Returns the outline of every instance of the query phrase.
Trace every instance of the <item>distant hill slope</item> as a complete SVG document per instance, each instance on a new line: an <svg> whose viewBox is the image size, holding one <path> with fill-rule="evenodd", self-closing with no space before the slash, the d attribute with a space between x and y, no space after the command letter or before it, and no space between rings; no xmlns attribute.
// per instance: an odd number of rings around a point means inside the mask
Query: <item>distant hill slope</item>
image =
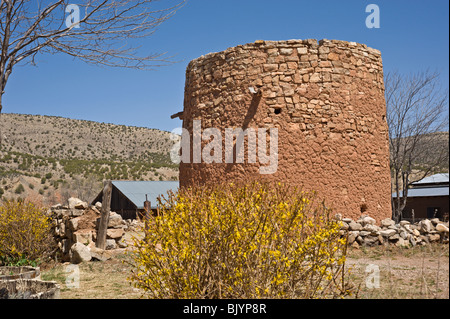
<svg viewBox="0 0 450 319"><path fill-rule="evenodd" d="M426 165L433 165L436 161L436 152L442 151L446 160L437 167L435 168L437 172L449 172L449 132L436 132L438 133L429 134L425 135L421 143L418 144L417 149L417 160L414 164L415 168L420 170Z"/></svg>
<svg viewBox="0 0 450 319"><path fill-rule="evenodd" d="M416 181L422 178L424 172L430 170L427 175L428 176L438 173L449 173L449 132L435 132L435 133L422 135L420 141L416 146L413 156L412 166L412 170L409 181ZM439 158L444 158L444 160L437 164ZM399 180L399 187L402 188L402 182ZM393 186L395 182L394 179L392 179Z"/></svg>
<svg viewBox="0 0 450 319"><path fill-rule="evenodd" d="M0 120L2 139L0 150L0 195L6 198L35 196L47 204L60 200L64 201L64 197L70 196L89 197L87 189L92 188L91 193L98 191L100 182L104 179L141 180L178 180L178 166L171 163L169 153L174 143L170 138L170 133L161 130L72 119L51 116L12 114L1 114ZM25 191L20 191L20 183Z"/></svg>
<svg viewBox="0 0 450 319"><path fill-rule="evenodd" d="M8 149L12 151L62 159L77 158L88 160L93 159L140 160L152 158L153 154L167 154L174 142L170 140L170 133L163 131L141 127L118 125L50 116L11 114L2 114L1 122L4 145L1 149Z"/></svg>

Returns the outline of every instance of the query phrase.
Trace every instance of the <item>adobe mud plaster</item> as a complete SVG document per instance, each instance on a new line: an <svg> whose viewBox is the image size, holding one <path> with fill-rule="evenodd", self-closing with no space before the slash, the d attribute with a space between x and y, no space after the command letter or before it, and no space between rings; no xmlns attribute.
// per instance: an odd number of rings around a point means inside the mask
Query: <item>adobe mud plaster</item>
<svg viewBox="0 0 450 319"><path fill-rule="evenodd" d="M391 216L391 183L389 165L389 146L381 53L377 50L355 42L307 39L282 41L259 41L230 48L222 52L210 53L191 61L187 67L183 116L183 127L193 136L195 120L201 120L202 129L217 128L223 137L227 128L243 129L278 128L277 170L270 174L261 174L260 169L268 165L258 161L253 163L245 146L244 162L227 163L224 154L220 163L194 162L180 163L179 178L181 187L190 187L198 183L215 185L225 182L249 181L262 179L300 186L303 190L317 192L317 201L324 200L327 207L332 209L333 213L357 220L363 212L380 221ZM202 140L202 149L209 142ZM255 95L249 87L260 93ZM248 135L245 139L245 145L249 142Z"/></svg>

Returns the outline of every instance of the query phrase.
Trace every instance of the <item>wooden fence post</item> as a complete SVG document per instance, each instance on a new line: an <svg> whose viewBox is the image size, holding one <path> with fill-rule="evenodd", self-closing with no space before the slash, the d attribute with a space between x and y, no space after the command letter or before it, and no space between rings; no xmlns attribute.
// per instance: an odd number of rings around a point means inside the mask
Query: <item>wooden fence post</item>
<svg viewBox="0 0 450 319"><path fill-rule="evenodd" d="M107 225L108 227L110 208L111 202L112 184L110 180L106 180L108 181L104 181L104 185L102 199L102 204L100 221L97 233L96 247L101 249L105 249L106 245Z"/></svg>
<svg viewBox="0 0 450 319"><path fill-rule="evenodd" d="M144 214L143 218L144 222L145 238L146 241L147 239L148 221L148 220L152 211L151 210L151 203L152 202L148 201L147 194L146 195L146 199L144 202Z"/></svg>
<svg viewBox="0 0 450 319"><path fill-rule="evenodd" d="M151 214L151 203L152 202L148 201L147 194L144 196L146 196L146 200L144 202L144 208L145 214L144 219L148 219L149 216L147 215Z"/></svg>

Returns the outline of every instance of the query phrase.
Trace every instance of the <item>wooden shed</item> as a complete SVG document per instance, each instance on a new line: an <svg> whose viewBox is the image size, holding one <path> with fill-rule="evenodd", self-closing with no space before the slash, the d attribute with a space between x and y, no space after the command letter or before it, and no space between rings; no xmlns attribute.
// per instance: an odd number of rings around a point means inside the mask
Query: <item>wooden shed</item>
<svg viewBox="0 0 450 319"><path fill-rule="evenodd" d="M152 211L156 211L158 202L157 200L160 195L167 195L168 191L177 192L179 187L179 181L112 181L111 205L109 209L119 214L125 219L134 219L144 212L144 202L146 199L150 202ZM92 202L92 206L97 202L102 202L103 192L101 191Z"/></svg>
<svg viewBox="0 0 450 319"><path fill-rule="evenodd" d="M417 182L413 183L412 188L408 189L407 202L406 206L402 213L402 219L411 221L416 220L436 218L443 220L448 220L449 212L449 173L443 174L436 174L425 178ZM394 193L392 197L396 197L396 193Z"/></svg>

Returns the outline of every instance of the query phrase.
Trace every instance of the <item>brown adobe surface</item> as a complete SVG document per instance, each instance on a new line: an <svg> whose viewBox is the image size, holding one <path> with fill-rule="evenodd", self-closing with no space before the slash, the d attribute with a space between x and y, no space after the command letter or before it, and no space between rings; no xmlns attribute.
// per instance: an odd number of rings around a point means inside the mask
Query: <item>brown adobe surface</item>
<svg viewBox="0 0 450 319"><path fill-rule="evenodd" d="M192 61L187 67L183 121L183 127L189 131L192 139L193 120L202 120L202 130L210 127L219 128L224 136L224 128L278 128L278 168L275 174L259 175L259 163L247 163L248 156L246 152L244 163L208 163L180 163L180 186L189 186L195 183L216 183L241 180L268 179L302 186L304 190L315 191L335 212L356 220L364 212L379 221L391 216L389 157L382 61L380 51L352 42L309 39L305 40L273 41L260 41L209 54ZM252 94L249 90L251 86L260 90L262 95Z"/></svg>

